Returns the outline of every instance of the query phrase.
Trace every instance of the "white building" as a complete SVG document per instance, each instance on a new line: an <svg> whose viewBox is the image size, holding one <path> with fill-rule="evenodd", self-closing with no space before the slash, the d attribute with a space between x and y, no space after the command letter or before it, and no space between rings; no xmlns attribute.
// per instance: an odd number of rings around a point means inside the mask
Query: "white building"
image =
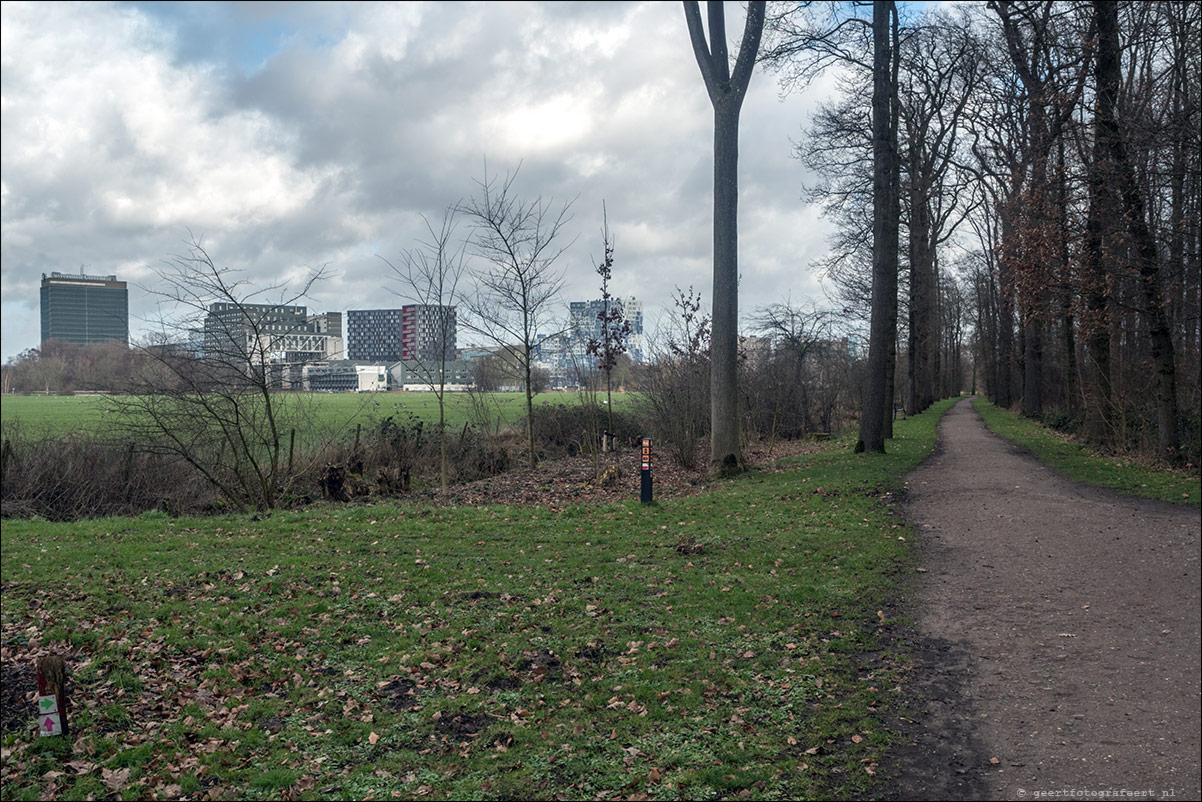
<svg viewBox="0 0 1202 802"><path fill-rule="evenodd" d="M386 392L389 388L389 367L384 365L359 363L347 360L330 361L306 364L301 368L302 386L306 391L321 392Z"/></svg>

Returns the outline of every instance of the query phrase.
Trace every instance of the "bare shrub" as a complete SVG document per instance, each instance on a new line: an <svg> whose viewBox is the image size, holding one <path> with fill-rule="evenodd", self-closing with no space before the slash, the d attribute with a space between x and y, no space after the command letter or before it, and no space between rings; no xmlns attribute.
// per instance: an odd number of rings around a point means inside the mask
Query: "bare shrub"
<svg viewBox="0 0 1202 802"><path fill-rule="evenodd" d="M134 447L130 442L77 433L67 436L32 436L12 425L3 428L3 477L0 483L0 514L4 517L40 517L48 520L63 521L119 515L134 515L155 509L174 514L191 514L212 511L220 507L220 494L184 462L168 455L148 454Z"/></svg>
<svg viewBox="0 0 1202 802"><path fill-rule="evenodd" d="M636 444L642 432L642 425L635 415L621 410L607 410L599 404L548 404L539 408L535 421L535 441L544 459L581 454L598 454L602 449L600 423L608 418L612 421L610 433L617 442L632 446Z"/></svg>
<svg viewBox="0 0 1202 802"><path fill-rule="evenodd" d="M709 318L701 313L701 296L690 287L687 293L678 287L673 300L675 311L663 344L656 348L655 361L644 369L640 384L645 399L644 415L651 434L675 462L690 470L698 467L698 441L710 433L710 351Z"/></svg>

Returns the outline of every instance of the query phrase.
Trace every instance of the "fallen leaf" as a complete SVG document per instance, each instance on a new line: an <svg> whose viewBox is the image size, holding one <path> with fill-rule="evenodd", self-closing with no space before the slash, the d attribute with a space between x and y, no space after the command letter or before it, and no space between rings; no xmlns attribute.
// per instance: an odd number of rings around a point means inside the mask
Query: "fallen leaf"
<svg viewBox="0 0 1202 802"><path fill-rule="evenodd" d="M996 757L991 757L989 761L991 764L995 765L1000 764L1000 760Z"/></svg>
<svg viewBox="0 0 1202 802"><path fill-rule="evenodd" d="M863 741L863 737L857 734L851 737L852 743L858 744Z"/></svg>
<svg viewBox="0 0 1202 802"><path fill-rule="evenodd" d="M372 731L368 736L369 744L374 745L379 741L379 736L376 732Z"/></svg>
<svg viewBox="0 0 1202 802"><path fill-rule="evenodd" d="M105 786L112 790L116 791L126 787L131 769L127 767L118 770L102 769L102 780Z"/></svg>

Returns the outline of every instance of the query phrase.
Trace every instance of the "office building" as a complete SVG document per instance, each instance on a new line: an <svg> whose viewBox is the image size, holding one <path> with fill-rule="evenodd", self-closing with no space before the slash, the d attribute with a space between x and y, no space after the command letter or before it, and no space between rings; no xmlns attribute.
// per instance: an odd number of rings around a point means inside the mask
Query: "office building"
<svg viewBox="0 0 1202 802"><path fill-rule="evenodd" d="M126 282L117 280L116 275L98 276L52 272L48 276L43 273L40 291L41 321L41 341L58 340L80 345L113 341L128 344L129 335L128 316L128 294Z"/></svg>
<svg viewBox="0 0 1202 802"><path fill-rule="evenodd" d="M583 353L589 339L602 340L602 324L599 317L605 310L605 302L601 299L586 301L574 301L569 304L570 325L569 330L573 340L571 349L578 358ZM644 358L644 340L643 303L631 296L626 298L610 298L609 305L623 312L623 319L630 324L630 334L626 341L627 353L634 362L641 362Z"/></svg>
<svg viewBox="0 0 1202 802"><path fill-rule="evenodd" d="M341 338L333 333L341 330L341 313L331 313L309 317L305 306L217 303L209 307L205 320L203 338L203 355L210 359L223 359L238 364L299 364L336 358L343 350Z"/></svg>

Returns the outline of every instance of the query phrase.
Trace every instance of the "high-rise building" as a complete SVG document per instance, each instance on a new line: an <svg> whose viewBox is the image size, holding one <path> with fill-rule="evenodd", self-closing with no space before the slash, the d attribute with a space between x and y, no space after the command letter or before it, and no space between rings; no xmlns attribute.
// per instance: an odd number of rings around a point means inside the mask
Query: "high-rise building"
<svg viewBox="0 0 1202 802"><path fill-rule="evenodd" d="M343 317L341 312L327 312L317 315L311 315L307 318L308 322L314 326L316 332L327 336L328 345L326 359L345 359L345 341L343 337Z"/></svg>
<svg viewBox="0 0 1202 802"><path fill-rule="evenodd" d="M589 339L601 340L602 334L602 325L599 317L605 310L605 302L602 298L588 301L573 301L569 303L570 323L570 332L574 340L578 340L586 344ZM622 311L624 320L630 324L631 333L626 342L627 352L634 361L643 361L643 303L631 296L626 298L610 298L609 305Z"/></svg>
<svg viewBox="0 0 1202 802"><path fill-rule="evenodd" d="M48 276L43 274L40 294L42 343L54 339L81 345L111 341L128 344L129 335L128 318L128 294L126 282L117 280L116 275L98 276L52 272Z"/></svg>
<svg viewBox="0 0 1202 802"><path fill-rule="evenodd" d="M347 357L353 360L383 360L391 363L409 360L425 361L454 360L456 355L456 314L454 306L420 305L407 305L399 309L352 310L347 312ZM445 319L446 341L441 336Z"/></svg>
<svg viewBox="0 0 1202 802"><path fill-rule="evenodd" d="M310 317L305 307L265 304L236 304L223 302L210 305L205 319L203 339L203 356L212 359L225 359L237 364L297 364L328 359L342 354L342 340L332 332L341 329L340 312Z"/></svg>

